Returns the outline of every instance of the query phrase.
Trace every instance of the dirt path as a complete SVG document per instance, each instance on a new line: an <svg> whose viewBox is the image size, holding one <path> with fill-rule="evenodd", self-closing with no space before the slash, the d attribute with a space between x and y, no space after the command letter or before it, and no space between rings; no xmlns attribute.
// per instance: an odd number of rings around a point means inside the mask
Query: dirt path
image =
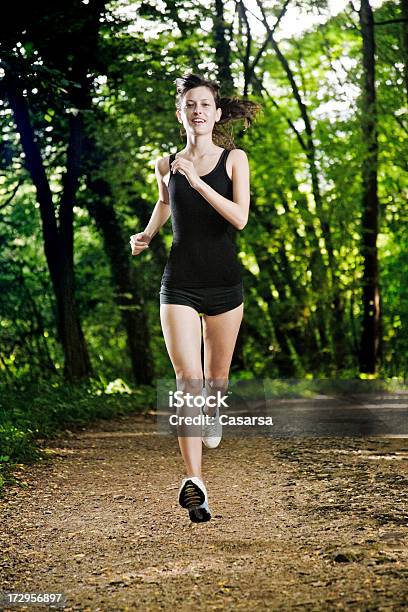
<svg viewBox="0 0 408 612"><path fill-rule="evenodd" d="M307 439L225 438L218 450L205 450L204 465L213 521L200 525L191 524L176 500L183 469L176 439L155 434L155 425L140 415L97 424L94 428L55 441L49 451L54 455L49 463L30 467L21 472L28 488L12 488L1 498L1 591L65 592L68 602L67 610L248 610L405 610L408 600L408 517L407 484L408 439Z"/></svg>

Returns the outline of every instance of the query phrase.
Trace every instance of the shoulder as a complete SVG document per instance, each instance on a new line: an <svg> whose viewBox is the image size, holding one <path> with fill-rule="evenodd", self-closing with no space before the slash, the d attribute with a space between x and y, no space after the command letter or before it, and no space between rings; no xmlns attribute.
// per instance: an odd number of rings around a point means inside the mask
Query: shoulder
<svg viewBox="0 0 408 612"><path fill-rule="evenodd" d="M241 149L232 149L229 153L229 157L233 165L242 166L247 166L248 164L248 159L247 155L245 151Z"/></svg>
<svg viewBox="0 0 408 612"><path fill-rule="evenodd" d="M227 160L229 161L229 166L234 174L239 173L244 171L249 172L249 164L247 155L245 151L241 149L233 149L229 151Z"/></svg>
<svg viewBox="0 0 408 612"><path fill-rule="evenodd" d="M230 150L229 154L231 158L232 159L243 160L247 160L248 158L246 152L242 149L235 148L235 149Z"/></svg>

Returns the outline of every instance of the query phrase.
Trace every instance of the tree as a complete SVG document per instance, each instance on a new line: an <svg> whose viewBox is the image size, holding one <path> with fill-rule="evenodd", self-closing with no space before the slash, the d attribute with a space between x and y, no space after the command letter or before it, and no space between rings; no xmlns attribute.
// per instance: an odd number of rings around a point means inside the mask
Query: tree
<svg viewBox="0 0 408 612"><path fill-rule="evenodd" d="M362 40L363 74L361 105L361 123L363 139L366 147L362 170L362 253L364 260L363 283L363 318L359 357L361 371L367 373L375 373L379 356L380 340L380 296L377 242L379 205L377 180L378 158L377 117L375 78L375 46L373 13L369 0L361 0L359 16Z"/></svg>
<svg viewBox="0 0 408 612"><path fill-rule="evenodd" d="M65 356L64 374L67 379L85 378L93 374L84 336L79 319L75 297L75 285L73 259L73 208L80 175L83 129L82 112L89 107L89 64L84 57L90 62L94 59L101 14L103 13L105 2L99 0L86 7L81 3L66 5L66 21L61 29L60 16L61 6L56 7L53 14L47 3L23 12L10 12L7 34L3 38L3 67L5 74L2 82L3 94L8 98L25 156L25 164L36 190L41 213L45 254L56 298L58 332ZM57 58L62 56L70 66L71 73L64 83L67 96L76 111L71 114L68 121L66 167L62 181L63 187L59 205L58 222L56 216L52 193L40 146L40 139L34 127L29 102L24 92L32 90L34 81L44 84L39 75L60 73L56 67ZM42 51L43 68L39 69L37 74L30 74L30 65L25 55L32 59ZM88 53L79 55L76 44L82 39L87 41ZM16 55L15 48L26 43L24 55ZM66 43L63 53L56 43L61 44L59 33ZM48 55L55 52L55 58L47 63ZM43 101L47 103L48 91Z"/></svg>
<svg viewBox="0 0 408 612"><path fill-rule="evenodd" d="M401 29L401 47L403 55L405 84L407 104L408 102L408 0L401 0L401 10L402 14Z"/></svg>

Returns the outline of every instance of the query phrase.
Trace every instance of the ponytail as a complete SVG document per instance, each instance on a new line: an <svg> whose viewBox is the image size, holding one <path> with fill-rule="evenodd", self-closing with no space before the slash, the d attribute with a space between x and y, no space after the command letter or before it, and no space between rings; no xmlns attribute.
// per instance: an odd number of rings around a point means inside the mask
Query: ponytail
<svg viewBox="0 0 408 612"><path fill-rule="evenodd" d="M237 97L221 97L218 102L222 112L220 121L214 125L214 139L217 143L226 148L231 149L236 148L233 137L233 130L232 126L233 122L243 119L245 130L250 127L252 122L256 117L262 108L260 104L252 101L241 99Z"/></svg>

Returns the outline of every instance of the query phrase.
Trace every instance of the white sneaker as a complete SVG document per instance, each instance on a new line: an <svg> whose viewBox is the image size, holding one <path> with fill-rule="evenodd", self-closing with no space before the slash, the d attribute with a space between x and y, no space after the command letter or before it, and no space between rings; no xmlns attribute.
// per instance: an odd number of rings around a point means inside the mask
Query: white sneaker
<svg viewBox="0 0 408 612"><path fill-rule="evenodd" d="M217 406L215 415L211 417L206 418L202 426L202 441L206 447L211 448L216 448L220 444L222 437L222 425L219 419L219 407ZM203 386L202 393L203 397L206 398L206 390ZM202 414L206 417L204 410L204 406L202 409Z"/></svg>
<svg viewBox="0 0 408 612"><path fill-rule="evenodd" d="M209 521L211 518L211 513L208 504L208 498L206 488L202 480L198 477L186 477L182 482L179 491L179 503L182 507L188 509L190 520L196 523Z"/></svg>

